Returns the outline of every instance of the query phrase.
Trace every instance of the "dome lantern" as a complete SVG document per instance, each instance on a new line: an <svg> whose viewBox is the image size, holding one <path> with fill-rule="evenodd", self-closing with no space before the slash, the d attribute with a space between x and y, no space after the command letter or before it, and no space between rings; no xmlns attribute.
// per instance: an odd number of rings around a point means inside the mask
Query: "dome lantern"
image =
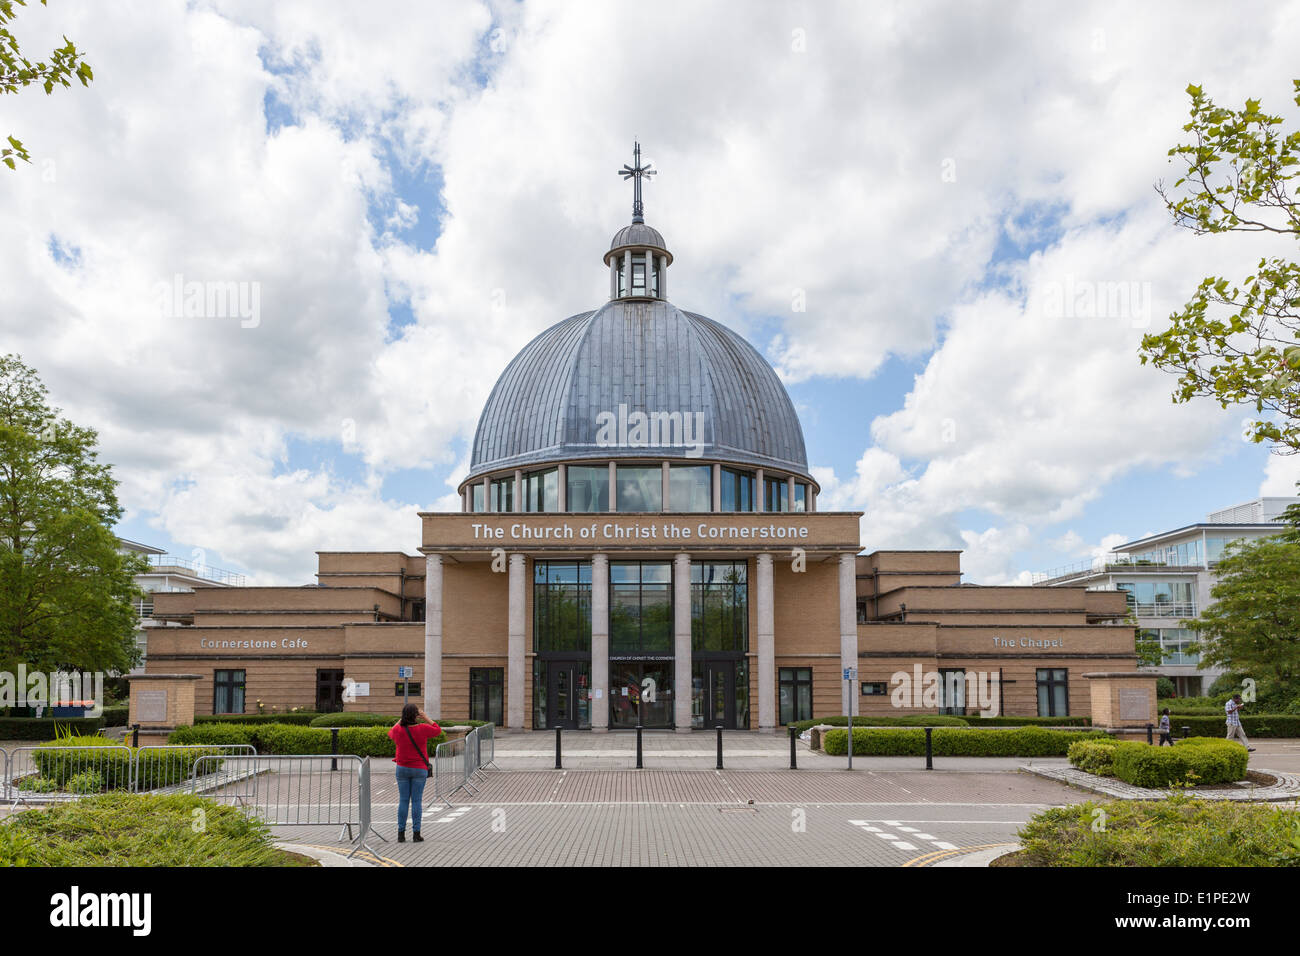
<svg viewBox="0 0 1300 956"><path fill-rule="evenodd" d="M645 224L641 191L642 180L657 173L649 164L642 165L639 142L634 144L634 164L619 171L619 175L634 182L633 222L617 232L603 260L610 270L610 299L666 299L666 269L673 260L661 234L653 228Z"/></svg>

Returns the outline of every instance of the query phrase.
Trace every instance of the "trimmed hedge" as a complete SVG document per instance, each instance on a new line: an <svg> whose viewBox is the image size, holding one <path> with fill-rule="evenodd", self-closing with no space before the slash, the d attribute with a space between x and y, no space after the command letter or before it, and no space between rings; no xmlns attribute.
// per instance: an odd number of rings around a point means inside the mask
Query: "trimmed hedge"
<svg viewBox="0 0 1300 956"><path fill-rule="evenodd" d="M1217 738L1189 738L1178 742L1172 747L1162 747L1134 741L1121 742L1116 746L1112 769L1113 776L1135 786L1154 788L1165 788L1175 785L1216 784L1245 779L1248 757L1247 749L1238 743Z"/></svg>
<svg viewBox="0 0 1300 956"><path fill-rule="evenodd" d="M1119 742L1113 739L1099 739L1095 740L1080 740L1069 745L1067 756L1071 765L1092 774L1101 775L1108 775L1112 773L1116 747Z"/></svg>
<svg viewBox="0 0 1300 956"><path fill-rule="evenodd" d="M117 727L126 726L129 719L129 704L105 706L103 709L102 715L104 722L104 727Z"/></svg>
<svg viewBox="0 0 1300 956"><path fill-rule="evenodd" d="M1041 726L1054 727L1091 726L1091 718L1084 716L1061 717L1013 716L992 717L915 714L892 716L856 715L853 719L854 727L942 727L1000 727ZM814 726L821 725L843 727L847 726L847 716L839 715L795 722L794 726L800 734Z"/></svg>
<svg viewBox="0 0 1300 956"><path fill-rule="evenodd" d="M937 756L1002 756L1025 757L1066 755L1070 745L1078 740L1101 739L1107 736L1103 731L1083 730L1078 731L1054 730L1032 727L1001 729L936 729L932 736L933 754ZM925 752L925 735L922 729L859 729L855 726L853 733L853 752L855 756L923 756ZM826 731L823 740L824 752L829 755L846 755L848 729Z"/></svg>
<svg viewBox="0 0 1300 956"><path fill-rule="evenodd" d="M291 713L264 713L217 715L199 715L194 718L195 723L242 724L272 724L309 725L316 717L323 716L320 712L312 711L299 711Z"/></svg>
<svg viewBox="0 0 1300 956"><path fill-rule="evenodd" d="M331 754L331 731L325 728L278 724L260 724L247 726L212 724L178 728L169 735L168 742L174 744L250 743L262 754L294 755L299 754ZM339 753L375 757L395 757L395 744L388 736L389 726L344 728L339 731ZM446 733L430 740L431 747L446 741Z"/></svg>
<svg viewBox="0 0 1300 956"><path fill-rule="evenodd" d="M1273 738L1287 738L1300 737L1300 715L1284 714L1243 714L1241 718L1242 727L1248 737ZM1175 733L1181 733L1184 726L1190 727L1192 736L1225 738L1226 730L1226 718L1221 711L1213 715L1199 714L1173 714L1171 708L1171 724Z"/></svg>
<svg viewBox="0 0 1300 956"><path fill-rule="evenodd" d="M1286 808L1225 801L1201 801L1175 793L1168 800L1091 802L1052 808L1036 814L1018 833L1024 854L1023 865L1061 867L1155 867L1300 866L1300 817ZM1104 811L1105 827L1097 827L1098 810Z"/></svg>
<svg viewBox="0 0 1300 956"><path fill-rule="evenodd" d="M309 726L316 727L344 727L361 726L366 727L383 726L390 727L398 722L399 716L357 712L337 712L318 716L309 721Z"/></svg>
<svg viewBox="0 0 1300 956"><path fill-rule="evenodd" d="M0 718L0 740L48 741L56 738L56 727L65 733L69 731L77 735L94 735L106 725L104 716L93 718L22 718L16 717Z"/></svg>
<svg viewBox="0 0 1300 956"><path fill-rule="evenodd" d="M85 793L131 789L133 768L143 789L178 784L188 779L195 762L202 756L222 756L216 749L172 750L132 749L101 737L66 737L42 744L32 752L32 761L39 775L24 778L20 785L24 789L46 792L57 789L76 793ZM91 754L86 751L100 748L112 748L103 754ZM59 749L68 747L79 748L73 751Z"/></svg>

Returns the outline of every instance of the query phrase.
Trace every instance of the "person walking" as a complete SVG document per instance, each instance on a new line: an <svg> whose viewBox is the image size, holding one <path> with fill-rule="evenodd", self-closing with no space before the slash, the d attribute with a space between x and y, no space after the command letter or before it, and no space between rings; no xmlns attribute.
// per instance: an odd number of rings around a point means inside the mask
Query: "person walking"
<svg viewBox="0 0 1300 956"><path fill-rule="evenodd" d="M1240 694L1234 694L1232 698L1226 702L1225 707L1227 732L1226 739L1239 739L1241 743L1247 747L1248 752L1253 752L1255 748L1250 746L1240 720L1240 710L1242 706L1242 698Z"/></svg>
<svg viewBox="0 0 1300 956"><path fill-rule="evenodd" d="M1159 746L1163 746L1167 743L1173 747L1170 712L1168 708L1164 708L1161 713L1159 724Z"/></svg>
<svg viewBox="0 0 1300 956"><path fill-rule="evenodd" d="M404 843L409 804L413 833L413 842L423 842L421 831L423 794L428 777L433 775L427 754L427 741L441 734L441 728L415 704L407 704L403 708L399 722L390 729L388 735L396 744L395 768L398 791L398 843Z"/></svg>

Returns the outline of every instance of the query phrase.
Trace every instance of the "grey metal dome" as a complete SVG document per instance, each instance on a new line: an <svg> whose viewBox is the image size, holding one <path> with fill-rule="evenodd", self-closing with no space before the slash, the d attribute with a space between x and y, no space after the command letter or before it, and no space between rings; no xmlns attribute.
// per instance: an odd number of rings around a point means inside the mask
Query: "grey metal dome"
<svg viewBox="0 0 1300 956"><path fill-rule="evenodd" d="M670 264L672 260L672 254L668 251L665 240L660 232L642 222L635 222L621 228L612 239L609 250L604 257L607 263L610 255L616 251L630 247L651 247L661 250L666 253Z"/></svg>
<svg viewBox="0 0 1300 956"><path fill-rule="evenodd" d="M566 460L615 458L717 460L774 468L809 477L802 429L790 398L774 370L755 348L734 332L704 316L679 310L666 301L613 300L598 310L575 315L542 332L515 357L497 381L481 415L473 443L470 480L498 470ZM703 428L697 437L704 449L666 446L616 447L598 443L598 416L605 412L617 415L621 404L628 412L689 414Z"/></svg>

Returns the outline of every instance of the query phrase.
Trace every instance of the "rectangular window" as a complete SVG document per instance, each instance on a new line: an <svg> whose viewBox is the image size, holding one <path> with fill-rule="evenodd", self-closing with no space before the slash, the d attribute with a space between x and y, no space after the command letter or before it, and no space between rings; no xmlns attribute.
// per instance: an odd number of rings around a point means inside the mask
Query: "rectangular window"
<svg viewBox="0 0 1300 956"><path fill-rule="evenodd" d="M670 469L670 510L674 512L689 512L706 513L712 511L712 467L708 465L695 466L673 465Z"/></svg>
<svg viewBox="0 0 1300 956"><path fill-rule="evenodd" d="M750 512L754 511L755 477L753 473L726 468L721 468L721 495L720 510L724 512Z"/></svg>
<svg viewBox="0 0 1300 956"><path fill-rule="evenodd" d="M524 477L524 506L526 512L554 512L558 510L558 469L551 469L527 473Z"/></svg>
<svg viewBox="0 0 1300 956"><path fill-rule="evenodd" d="M861 683L861 694L864 696L888 696L888 683L883 681L879 682L867 682L865 681Z"/></svg>
<svg viewBox="0 0 1300 956"><path fill-rule="evenodd" d="M812 719L812 683L811 668L779 668L779 722L785 726L798 721Z"/></svg>
<svg viewBox="0 0 1300 956"><path fill-rule="evenodd" d="M344 672L340 669L317 669L316 674L316 710L321 713L331 713L343 710L342 699Z"/></svg>
<svg viewBox="0 0 1300 956"><path fill-rule="evenodd" d="M1038 716L1069 716L1067 669L1061 668L1049 668L1036 670L1036 676L1038 711Z"/></svg>
<svg viewBox="0 0 1300 956"><path fill-rule="evenodd" d="M410 699L416 699L422 697L422 684L418 681L399 681L395 683L394 696L403 698L404 688L407 688L406 693Z"/></svg>
<svg viewBox="0 0 1300 956"><path fill-rule="evenodd" d="M513 477L494 479L491 483L492 505L492 511L500 513L509 513L513 511L513 502L515 481Z"/></svg>
<svg viewBox="0 0 1300 956"><path fill-rule="evenodd" d="M470 668L470 719L492 723L498 726L503 724L503 704L504 672L502 668Z"/></svg>
<svg viewBox="0 0 1300 956"><path fill-rule="evenodd" d="M566 500L567 510L572 513L592 513L607 512L609 505L609 472L607 466L568 466L566 470Z"/></svg>
<svg viewBox="0 0 1300 956"><path fill-rule="evenodd" d="M791 510L795 512L806 512L808 500L808 485L805 483L796 483L794 487L795 491L795 497L792 505Z"/></svg>
<svg viewBox="0 0 1300 956"><path fill-rule="evenodd" d="M662 512L662 466L629 466L619 465L616 472L616 506L619 513Z"/></svg>
<svg viewBox="0 0 1300 956"><path fill-rule="evenodd" d="M743 561L731 562L691 562L692 647L695 652L721 652L742 653L748 650L747 630L748 620L747 563Z"/></svg>
<svg viewBox="0 0 1300 956"><path fill-rule="evenodd" d="M786 480L781 478L764 478L765 487L764 506L766 511L775 513L789 511L788 488Z"/></svg>
<svg viewBox="0 0 1300 956"><path fill-rule="evenodd" d="M939 714L962 716L966 711L965 691L966 687L964 669L940 669L939 704Z"/></svg>
<svg viewBox="0 0 1300 956"><path fill-rule="evenodd" d="M589 562L535 561L534 566L534 650L538 652L591 652L591 566Z"/></svg>
<svg viewBox="0 0 1300 956"><path fill-rule="evenodd" d="M610 567L609 629L611 654L670 654L673 649L672 591L672 564L655 562L611 562Z"/></svg>
<svg viewBox="0 0 1300 956"><path fill-rule="evenodd" d="M213 714L243 714L245 707L245 684L246 672L242 670L216 670L214 674L214 693Z"/></svg>
<svg viewBox="0 0 1300 956"><path fill-rule="evenodd" d="M645 295L645 289L646 268L644 260L633 260L633 274L632 295Z"/></svg>
<svg viewBox="0 0 1300 956"><path fill-rule="evenodd" d="M471 489L471 511L474 513L483 513L486 509L485 504L484 489L481 482L476 482Z"/></svg>

